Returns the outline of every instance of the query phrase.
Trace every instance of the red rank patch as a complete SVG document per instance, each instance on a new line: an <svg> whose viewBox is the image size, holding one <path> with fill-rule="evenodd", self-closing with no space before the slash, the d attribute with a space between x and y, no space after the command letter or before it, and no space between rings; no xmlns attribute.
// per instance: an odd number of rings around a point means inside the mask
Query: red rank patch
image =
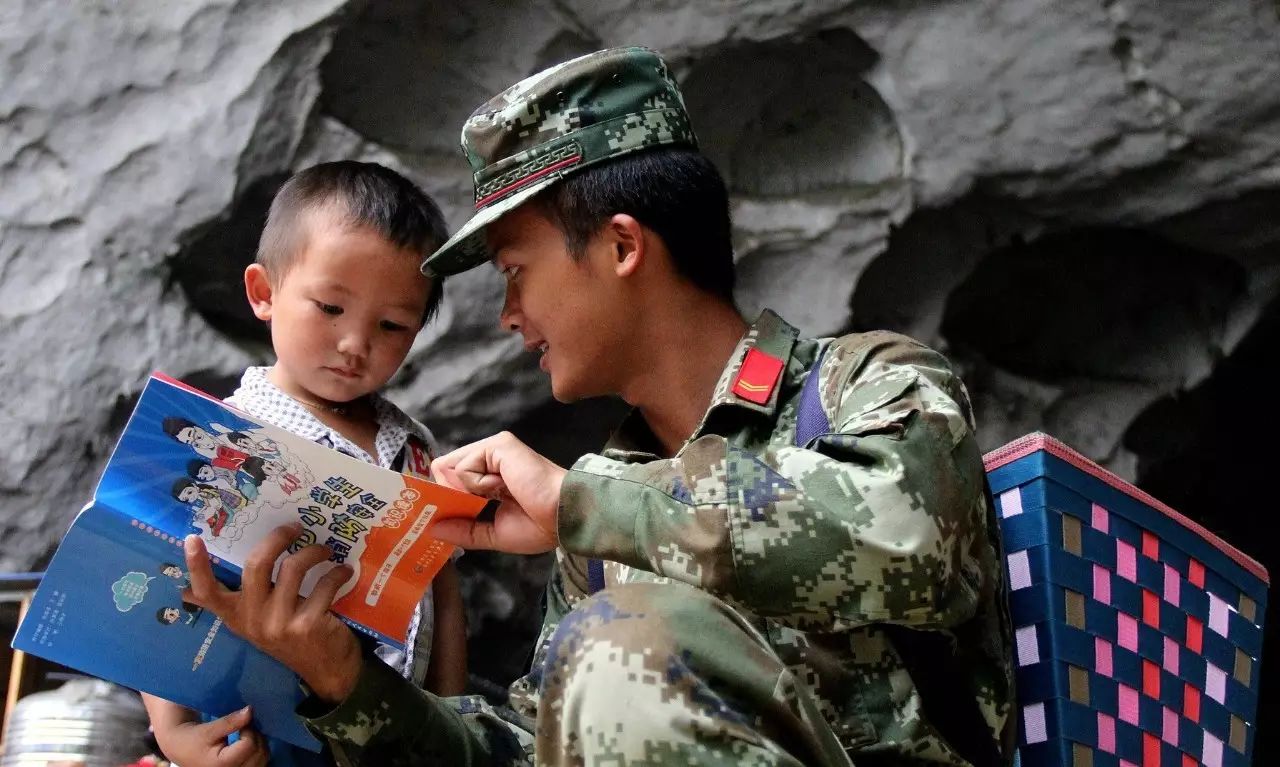
<svg viewBox="0 0 1280 767"><path fill-rule="evenodd" d="M772 356L753 347L747 352L731 390L739 398L762 405L768 402L777 384L784 362L780 359Z"/></svg>

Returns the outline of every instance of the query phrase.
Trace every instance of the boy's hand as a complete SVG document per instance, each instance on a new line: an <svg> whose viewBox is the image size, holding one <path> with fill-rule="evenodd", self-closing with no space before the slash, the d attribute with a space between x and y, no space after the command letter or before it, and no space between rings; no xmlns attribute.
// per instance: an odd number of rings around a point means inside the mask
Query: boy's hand
<svg viewBox="0 0 1280 767"><path fill-rule="evenodd" d="M432 528L432 536L464 548L493 549L511 553L532 554L552 550L558 545L557 515L561 486L567 471L535 452L507 431L457 449L432 461L431 470L434 480L452 488L501 500L492 523L454 519L441 521Z"/></svg>
<svg viewBox="0 0 1280 767"><path fill-rule="evenodd" d="M186 721L153 722L153 731L160 749L169 760L184 767L266 767L270 755L261 734L250 728L251 715L249 706L210 722ZM239 731L239 738L235 743L227 744L228 736Z"/></svg>
<svg viewBox="0 0 1280 767"><path fill-rule="evenodd" d="M240 592L229 590L214 578L204 541L192 534L183 543L191 585L183 597L215 613L228 628L296 672L318 697L333 704L345 699L355 685L362 666L358 642L352 631L329 610L340 586L353 575L350 567L343 564L319 578L309 598L298 597L298 588L309 570L332 556L330 548L314 544L282 559L275 585L270 581L275 562L301 532L301 526L296 523L275 528L251 550L244 565Z"/></svg>

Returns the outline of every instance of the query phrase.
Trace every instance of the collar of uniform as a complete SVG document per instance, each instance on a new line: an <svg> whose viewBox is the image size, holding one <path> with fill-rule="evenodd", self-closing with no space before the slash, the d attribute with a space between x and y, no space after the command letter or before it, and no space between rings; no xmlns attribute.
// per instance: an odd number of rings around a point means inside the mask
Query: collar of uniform
<svg viewBox="0 0 1280 767"><path fill-rule="evenodd" d="M747 331L735 349L715 388L708 412L724 406L739 407L773 416L778 406L779 392L799 331L771 310L765 309ZM739 396L733 391L745 361L753 349L779 361L782 365L764 403L757 403Z"/></svg>
<svg viewBox="0 0 1280 767"><path fill-rule="evenodd" d="M702 434L712 411L723 408L740 408L772 416L778 407L779 391L789 374L791 354L799 331L771 310L765 308L737 345L718 381L709 407L690 439L694 439ZM662 454L662 449L639 410L633 409L610 438L604 452L607 457L626 462L646 461ZM782 361L782 368L765 403L760 404L738 397L732 390L747 356L752 348Z"/></svg>

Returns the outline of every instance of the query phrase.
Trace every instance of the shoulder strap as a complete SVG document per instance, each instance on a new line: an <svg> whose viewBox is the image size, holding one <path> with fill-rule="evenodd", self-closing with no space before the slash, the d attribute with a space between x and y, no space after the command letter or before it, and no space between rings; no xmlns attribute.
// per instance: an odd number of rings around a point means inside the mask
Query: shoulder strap
<svg viewBox="0 0 1280 767"><path fill-rule="evenodd" d="M806 376L798 404L796 430L794 442L797 447L806 447L814 438L830 432L831 426L830 421L822 405L819 387L819 372L826 353L825 348L818 356Z"/></svg>
<svg viewBox="0 0 1280 767"><path fill-rule="evenodd" d="M594 594L605 588L603 560L596 558L588 559L587 568L588 587L587 590L588 595Z"/></svg>
<svg viewBox="0 0 1280 767"><path fill-rule="evenodd" d="M928 721L957 753L975 767L999 767L1004 764L991 730L971 694L968 704L956 705L957 694L970 690L969 682L962 675L949 640L936 632L916 630L893 624L881 624L911 674ZM800 396L794 445L805 448L816 438L831 431L831 422L822 405L819 387L820 370L825 354L824 350L807 373ZM990 492L984 475L984 489L991 504Z"/></svg>

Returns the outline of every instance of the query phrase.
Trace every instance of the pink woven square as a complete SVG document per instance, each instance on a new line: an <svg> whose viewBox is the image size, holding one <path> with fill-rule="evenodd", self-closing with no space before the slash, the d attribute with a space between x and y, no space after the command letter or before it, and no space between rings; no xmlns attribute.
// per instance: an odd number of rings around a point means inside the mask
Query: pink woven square
<svg viewBox="0 0 1280 767"><path fill-rule="evenodd" d="M1167 564L1164 564L1164 600L1169 603L1175 606L1179 606L1180 600L1181 579L1177 571Z"/></svg>
<svg viewBox="0 0 1280 767"><path fill-rule="evenodd" d="M1044 707L1044 703L1036 703L1024 707L1023 718L1027 744L1041 743L1047 740L1047 730Z"/></svg>
<svg viewBox="0 0 1280 767"><path fill-rule="evenodd" d="M1033 625L1016 628L1015 633L1015 640L1019 666L1034 665L1040 661L1036 627Z"/></svg>
<svg viewBox="0 0 1280 767"><path fill-rule="evenodd" d="M1116 540L1116 572L1121 576L1132 582L1136 582L1136 551L1133 546L1121 540Z"/></svg>
<svg viewBox="0 0 1280 767"><path fill-rule="evenodd" d="M1225 703L1226 674L1224 670L1218 668L1211 663L1206 663L1206 677L1204 691L1205 695L1220 703Z"/></svg>
<svg viewBox="0 0 1280 767"><path fill-rule="evenodd" d="M1019 515L1023 512L1021 500L1020 488L1014 488L1006 491L1000 495L1000 506L1003 518L1007 518Z"/></svg>
<svg viewBox="0 0 1280 767"><path fill-rule="evenodd" d="M1111 574L1107 569L1095 563L1092 567L1093 573L1093 597L1096 601L1109 605L1111 601Z"/></svg>
<svg viewBox="0 0 1280 767"><path fill-rule="evenodd" d="M1112 645L1107 641L1101 638L1095 638L1095 672L1110 679L1113 674L1113 662Z"/></svg>
<svg viewBox="0 0 1280 767"><path fill-rule="evenodd" d="M1167 707L1163 707L1162 716L1162 740L1171 745L1176 747L1178 744L1178 716L1174 711Z"/></svg>
<svg viewBox="0 0 1280 767"><path fill-rule="evenodd" d="M1207 731L1204 733L1201 760L1205 767L1222 767L1222 762L1223 746L1222 742Z"/></svg>
<svg viewBox="0 0 1280 767"><path fill-rule="evenodd" d="M1014 591L1032 586L1032 579L1030 571L1028 553L1025 549L1008 555L1007 559L1009 570L1009 589Z"/></svg>
<svg viewBox="0 0 1280 767"><path fill-rule="evenodd" d="M1092 506L1092 514L1091 527L1104 533L1109 533L1109 513L1105 508L1095 503Z"/></svg>
<svg viewBox="0 0 1280 767"><path fill-rule="evenodd" d="M1209 592L1210 612L1208 624L1210 628L1224 637L1228 636L1229 614L1229 608L1226 602L1211 592Z"/></svg>
<svg viewBox="0 0 1280 767"><path fill-rule="evenodd" d="M1180 647L1174 640L1167 636L1163 638L1163 669L1167 672L1175 676L1179 674L1179 669Z"/></svg>
<svg viewBox="0 0 1280 767"><path fill-rule="evenodd" d="M1138 635L1137 622L1135 618L1122 612L1117 612L1117 633L1118 643L1120 646L1132 651L1137 651L1138 641Z"/></svg>
<svg viewBox="0 0 1280 767"><path fill-rule="evenodd" d="M1098 731L1097 736L1099 748L1107 753L1115 754L1115 742L1116 738L1115 731L1115 720L1106 714L1099 712L1097 717L1098 721Z"/></svg>
<svg viewBox="0 0 1280 767"><path fill-rule="evenodd" d="M1139 713L1139 695L1137 690L1122 683L1118 687L1118 713L1121 720L1134 725L1138 725Z"/></svg>

